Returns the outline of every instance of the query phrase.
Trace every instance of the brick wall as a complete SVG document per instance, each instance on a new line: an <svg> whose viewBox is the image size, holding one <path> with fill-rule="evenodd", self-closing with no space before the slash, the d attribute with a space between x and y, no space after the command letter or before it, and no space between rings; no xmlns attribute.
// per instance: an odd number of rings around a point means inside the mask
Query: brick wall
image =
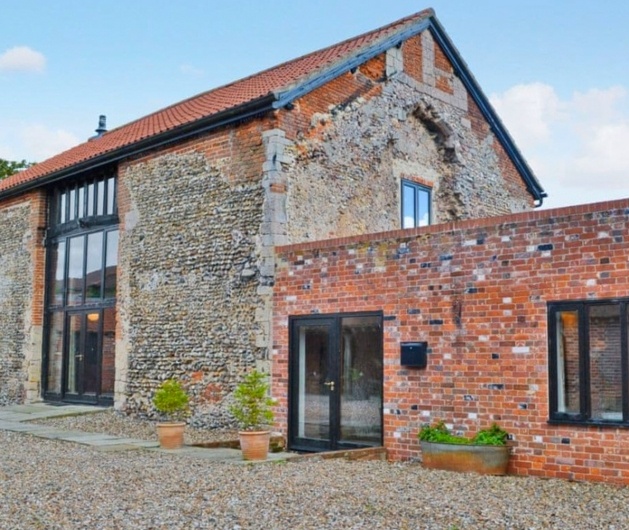
<svg viewBox="0 0 629 530"><path fill-rule="evenodd" d="M629 200L452 223L424 228L281 247L274 301L273 393L278 400L278 426L286 431L288 360L288 315L382 310L384 314L384 442L392 459L412 459L421 456L416 435L422 423L443 419L458 431L469 432L497 421L515 436L511 471L517 474L629 483L629 430L623 428L549 425L547 303L551 301L612 298L629 296ZM399 346L403 341L428 341L430 361L426 370L407 369L399 365Z"/></svg>

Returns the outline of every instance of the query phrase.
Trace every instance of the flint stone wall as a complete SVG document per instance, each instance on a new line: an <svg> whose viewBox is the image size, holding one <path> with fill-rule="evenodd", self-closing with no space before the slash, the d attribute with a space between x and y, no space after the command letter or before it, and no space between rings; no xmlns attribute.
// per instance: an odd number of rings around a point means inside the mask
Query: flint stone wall
<svg viewBox="0 0 629 530"><path fill-rule="evenodd" d="M24 403L24 384L27 378L24 351L26 350L30 323L27 317L31 312L31 303L33 296L32 275L28 273L32 268L32 259L28 249L32 235L29 221L30 215L30 204L23 204L0 210L0 230L2 234L0 241L0 331L0 402L0 406Z"/></svg>
<svg viewBox="0 0 629 530"><path fill-rule="evenodd" d="M401 178L432 186L433 224L520 212L532 208L531 198L522 185L515 186L510 175L505 174L506 156L488 127L474 127L477 112L457 78L455 97L439 98L427 93L424 85L402 71L383 84L381 94L368 98L363 97L332 106L328 112L313 115L310 126L295 136L293 145L286 150L292 155L292 162L284 167L288 188L287 198L288 238L291 243L398 229L400 225Z"/></svg>
<svg viewBox="0 0 629 530"><path fill-rule="evenodd" d="M258 331L255 314L261 303L258 293L257 245L262 213L263 193L260 183L233 183L201 154L167 154L133 166L122 175L121 184L128 196L120 247L119 326L124 336L118 345L118 362L126 356L126 367L117 366L118 375L123 374L125 391L124 408L129 413L152 415L151 396L160 382L171 377L179 378L190 392L193 403L193 425L221 426L229 421L223 400L233 389L245 370L263 359L267 350L255 346L255 336Z"/></svg>

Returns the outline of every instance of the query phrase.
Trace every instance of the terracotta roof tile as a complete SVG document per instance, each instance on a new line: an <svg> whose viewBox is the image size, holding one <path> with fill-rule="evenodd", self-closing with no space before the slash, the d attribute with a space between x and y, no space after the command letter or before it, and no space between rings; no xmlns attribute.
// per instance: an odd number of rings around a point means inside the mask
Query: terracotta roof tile
<svg viewBox="0 0 629 530"><path fill-rule="evenodd" d="M35 182L39 179L107 154L132 145L140 141L234 108L275 92L282 91L308 78L315 73L359 52L364 48L373 44L422 19L427 18L434 14L430 8L383 27L298 58L234 82L195 96L105 133L99 138L86 142L57 155L0 182L0 193L29 182Z"/></svg>

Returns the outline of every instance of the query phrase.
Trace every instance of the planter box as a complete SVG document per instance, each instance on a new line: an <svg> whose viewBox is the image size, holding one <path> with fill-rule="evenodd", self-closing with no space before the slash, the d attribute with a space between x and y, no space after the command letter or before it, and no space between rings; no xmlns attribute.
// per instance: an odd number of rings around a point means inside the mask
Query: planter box
<svg viewBox="0 0 629 530"><path fill-rule="evenodd" d="M503 475L507 473L510 451L510 446L460 445L420 441L424 468L463 472L475 472L480 474L497 475Z"/></svg>

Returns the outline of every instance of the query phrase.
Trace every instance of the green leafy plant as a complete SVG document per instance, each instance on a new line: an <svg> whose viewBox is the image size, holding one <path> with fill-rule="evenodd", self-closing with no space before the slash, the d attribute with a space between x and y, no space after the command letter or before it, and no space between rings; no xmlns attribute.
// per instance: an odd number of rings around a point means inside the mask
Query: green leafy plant
<svg viewBox="0 0 629 530"><path fill-rule="evenodd" d="M174 420L181 421L186 417L189 411L189 398L179 381L170 378L162 383L153 396L153 403L157 411L165 416Z"/></svg>
<svg viewBox="0 0 629 530"><path fill-rule="evenodd" d="M508 434L505 430L501 428L494 422L490 428L481 430L472 438L452 435L442 420L432 426L428 424L424 425L417 436L421 441L462 445L479 445L502 446L506 445Z"/></svg>
<svg viewBox="0 0 629 530"><path fill-rule="evenodd" d="M494 422L490 428L481 430L474 436L472 443L479 445L483 445L502 446L506 445L508 438L508 433Z"/></svg>
<svg viewBox="0 0 629 530"><path fill-rule="evenodd" d="M275 405L275 401L268 395L269 387L266 375L254 369L246 375L244 379L236 388L233 394L234 402L229 406L229 410L242 429L250 431L263 430L263 427L272 423L274 418L272 407Z"/></svg>

